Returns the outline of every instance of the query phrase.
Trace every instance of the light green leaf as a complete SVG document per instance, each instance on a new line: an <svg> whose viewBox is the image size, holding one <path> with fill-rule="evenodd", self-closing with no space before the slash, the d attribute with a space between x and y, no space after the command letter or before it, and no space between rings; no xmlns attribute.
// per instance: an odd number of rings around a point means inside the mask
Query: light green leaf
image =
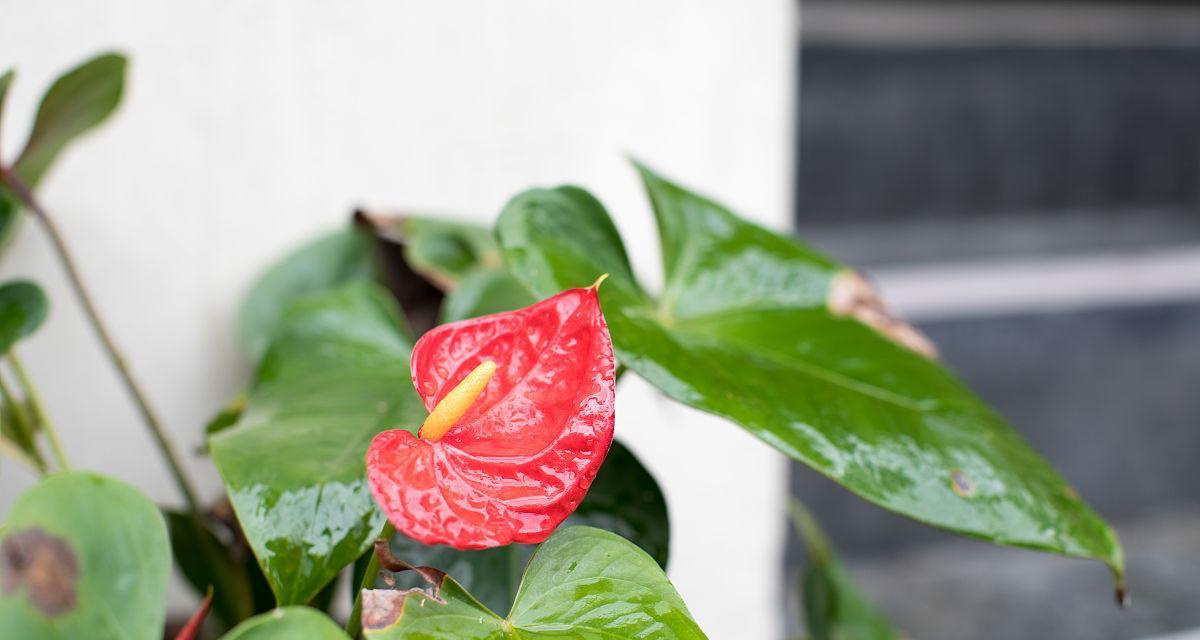
<svg viewBox="0 0 1200 640"><path fill-rule="evenodd" d="M28 401L14 398L12 403L6 398L0 409L0 442L0 453L6 453L4 443L14 448L6 451L15 457L23 457L22 462L30 464L36 469L44 470L46 466L45 460L37 444L37 439L43 427L37 420L37 416Z"/></svg>
<svg viewBox="0 0 1200 640"><path fill-rule="evenodd" d="M246 620L224 636L222 640L350 640L348 635L327 616L317 610L300 606L292 606L277 609Z"/></svg>
<svg viewBox="0 0 1200 640"><path fill-rule="evenodd" d="M801 504L793 502L792 509L794 525L805 545L807 555L802 577L802 594L806 625L812 640L894 640L898 637L885 617L860 592L812 515Z"/></svg>
<svg viewBox="0 0 1200 640"><path fill-rule="evenodd" d="M376 270L372 253L371 236L356 228L347 228L320 237L291 252L258 279L244 301L240 311L240 327L243 346L256 362L265 351L282 313L291 301L304 296L325 292L351 282L367 282L375 280Z"/></svg>
<svg viewBox="0 0 1200 640"><path fill-rule="evenodd" d="M284 313L249 395L245 410L235 424L214 434L209 441L212 457L221 474L245 534L280 604L306 604L347 565L363 554L385 522L366 485L365 456L370 439L380 431L396 427L416 429L426 415L411 383L408 359L413 346L387 293L370 283L352 283L335 290L293 302Z"/></svg>
<svg viewBox="0 0 1200 640"><path fill-rule="evenodd" d="M420 217L404 217L388 221L389 228L383 234L403 242L406 261L412 269L423 276L443 290L453 289L463 278L480 269L490 270L502 267L500 254L490 230L482 226Z"/></svg>
<svg viewBox="0 0 1200 640"><path fill-rule="evenodd" d="M0 637L44 640L88 638L98 640L157 640L162 638L165 613L165 592L170 563L166 529L156 507L134 488L116 480L91 473L80 472L51 475L20 497L9 513L0 542Z"/></svg>
<svg viewBox="0 0 1200 640"><path fill-rule="evenodd" d="M75 139L106 120L119 104L123 92L126 63L124 56L113 53L106 53L90 60L59 77L43 97L37 113L33 129L22 153L14 164L14 172L31 188L36 186L62 150Z"/></svg>
<svg viewBox="0 0 1200 640"><path fill-rule="evenodd" d="M518 638L568 638L606 640L649 638L667 640L705 638L683 602L653 558L633 544L610 532L583 526L561 528L536 550L526 570L508 617L502 619L470 595L450 576L441 576L435 596L422 591L372 590L364 591L364 629L368 639L484 640Z"/></svg>
<svg viewBox="0 0 1200 640"><path fill-rule="evenodd" d="M670 528L665 500L658 484L629 449L615 441L585 498L563 526L587 525L613 532L632 542L645 551L664 569L667 564ZM476 598L493 611L506 615L515 596L523 571L535 545L509 545L492 549L461 551L442 545L426 545L399 534L392 541L392 552L398 558L410 564L436 567L451 575ZM398 588L421 586L419 575L399 574L396 578Z"/></svg>
<svg viewBox="0 0 1200 640"><path fill-rule="evenodd" d="M1114 533L1036 453L993 411L937 362L918 352L929 346L914 329L889 316L880 301L853 272L801 244L745 221L718 204L641 169L655 211L662 241L666 279L663 293L656 301L635 281L618 233L601 204L580 188L568 187L527 191L508 203L496 226L509 270L537 296L592 283L600 273L610 274L599 293L619 361L675 399L733 421L787 455L808 464L869 501L923 522L994 542L1102 560L1121 578L1124 558Z"/></svg>
<svg viewBox="0 0 1200 640"><path fill-rule="evenodd" d="M44 293L38 285L27 281L13 281L0 286L0 354L7 353L20 340L32 334L44 321L48 315L49 303Z"/></svg>

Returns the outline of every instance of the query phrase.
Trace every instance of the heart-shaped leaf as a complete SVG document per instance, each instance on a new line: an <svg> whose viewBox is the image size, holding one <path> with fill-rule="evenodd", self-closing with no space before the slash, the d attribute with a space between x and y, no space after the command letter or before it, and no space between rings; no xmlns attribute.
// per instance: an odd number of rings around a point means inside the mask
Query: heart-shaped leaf
<svg viewBox="0 0 1200 640"><path fill-rule="evenodd" d="M517 542L541 542L578 506L600 466L613 438L614 364L608 335L594 287L565 291L525 309L440 326L423 335L413 350L412 379L430 412L483 363L490 362L495 374L444 435L418 438L406 430L381 432L373 441L367 456L368 477L373 495L398 530L426 544L446 544L462 549L486 548Z"/></svg>
<svg viewBox="0 0 1200 640"><path fill-rule="evenodd" d="M221 640L350 640L349 636L326 615L312 608L299 606L291 606L273 610L246 620L224 636Z"/></svg>
<svg viewBox="0 0 1200 640"><path fill-rule="evenodd" d="M613 532L634 543L649 554L664 570L667 565L670 527L665 500L655 480L632 453L619 442L614 441L584 500L562 526L587 525ZM516 544L490 549L463 551L440 545L426 545L398 534L391 544L393 554L411 564L437 567L453 576L469 592L492 611L505 615L515 596L523 569L533 551L533 546ZM400 574L395 577L399 588L420 586L417 575Z"/></svg>
<svg viewBox="0 0 1200 640"><path fill-rule="evenodd" d="M320 237L291 252L272 267L258 279L247 296L240 310L240 328L243 347L256 362L265 351L282 314L291 301L306 296L329 291L351 282L369 282L375 279L377 272L372 255L370 235L356 228L346 228Z"/></svg>
<svg viewBox="0 0 1200 640"><path fill-rule="evenodd" d="M284 313L248 397L245 410L235 424L214 434L209 440L211 455L221 474L245 534L280 604L306 604L343 569L362 554L385 523L367 489L363 461L370 439L381 430L401 425L417 426L425 414L411 384L408 363L411 344L393 303L384 291L370 283L351 283L333 291L293 301Z"/></svg>
<svg viewBox="0 0 1200 640"><path fill-rule="evenodd" d="M537 300L503 268L494 269L478 269L461 279L453 289L446 295L441 308L441 322L448 323L515 309L531 305Z"/></svg>
<svg viewBox="0 0 1200 640"><path fill-rule="evenodd" d="M617 230L600 203L575 186L527 191L509 202L496 225L509 270L537 296L586 283L598 272L611 274L600 294L619 360L676 400L730 419L784 453L817 469L867 500L920 521L990 541L1102 560L1120 577L1124 561L1115 534L1001 418L928 355L931 347L914 329L890 316L877 296L852 271L798 243L740 219L720 205L640 169L658 220L666 278L663 292L656 301L635 281Z"/></svg>
<svg viewBox="0 0 1200 640"><path fill-rule="evenodd" d="M37 113L33 129L23 151L14 164L14 172L30 187L37 185L59 153L72 141L108 118L118 105L123 93L126 59L117 53L105 53L69 71L57 79L43 97Z"/></svg>
<svg viewBox="0 0 1200 640"><path fill-rule="evenodd" d="M884 616L860 592L812 515L800 503L793 503L792 512L794 525L806 548L806 558L801 587L806 626L812 640L895 640L897 636Z"/></svg>
<svg viewBox="0 0 1200 640"><path fill-rule="evenodd" d="M425 568L422 573L434 580L434 593L418 590L367 590L363 592L363 625L367 639L395 640L421 637L430 640L488 640L504 638L588 638L616 640L642 638L669 640L700 639L704 636L664 573L650 556L631 543L614 534L588 526L563 527L537 548L527 568L507 618L499 617L464 590L454 578Z"/></svg>
<svg viewBox="0 0 1200 640"><path fill-rule="evenodd" d="M86 638L100 640L157 640L162 637L165 612L165 593L170 561L166 529L156 507L134 488L116 480L91 473L60 473L46 478L19 498L10 511L0 542L0 638L49 640Z"/></svg>
<svg viewBox="0 0 1200 640"><path fill-rule="evenodd" d="M427 218L406 216L389 220L383 225L378 227L384 236L403 242L405 249L405 259L409 266L443 290L454 289L466 276L481 270L495 270L501 267L500 253L490 230L477 225Z"/></svg>

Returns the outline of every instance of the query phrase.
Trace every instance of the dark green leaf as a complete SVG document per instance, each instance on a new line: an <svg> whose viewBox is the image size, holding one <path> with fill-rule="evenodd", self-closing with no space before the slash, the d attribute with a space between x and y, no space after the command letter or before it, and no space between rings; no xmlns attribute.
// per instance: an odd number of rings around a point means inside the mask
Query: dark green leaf
<svg viewBox="0 0 1200 640"><path fill-rule="evenodd" d="M247 399L245 391L237 395L212 418L205 426L205 430L206 436L210 436L237 423L245 409Z"/></svg>
<svg viewBox="0 0 1200 640"><path fill-rule="evenodd" d="M327 616L316 610L301 606L292 606L278 609L259 615L244 622L224 636L222 640L350 640L348 635Z"/></svg>
<svg viewBox="0 0 1200 640"><path fill-rule="evenodd" d="M42 98L32 131L24 149L14 165L14 171L30 188L35 187L61 151L75 139L108 118L120 102L123 91L126 60L121 54L107 53L90 60L59 77Z"/></svg>
<svg viewBox="0 0 1200 640"><path fill-rule="evenodd" d="M325 292L350 282L366 282L374 280L376 273L369 234L353 228L347 228L321 237L291 252L258 279L239 310L242 345L256 362L265 351L282 313L291 301L304 296Z"/></svg>
<svg viewBox="0 0 1200 640"><path fill-rule="evenodd" d="M19 221L20 205L16 196L6 189L0 187L0 251L1 253L11 240L18 226Z"/></svg>
<svg viewBox="0 0 1200 640"><path fill-rule="evenodd" d="M385 520L367 489L364 464L367 445L376 433L393 427L417 428L426 414L411 384L408 358L412 347L393 303L381 289L370 283L352 283L330 292L294 301L284 313L248 397L247 407L236 424L213 435L209 441L212 457L223 478L242 528L280 604L307 604L340 570L360 556L379 533Z"/></svg>
<svg viewBox="0 0 1200 640"><path fill-rule="evenodd" d="M588 525L615 533L635 543L665 569L667 563L670 528L665 500L657 483L632 452L615 440L601 468L581 505L564 525ZM436 567L451 575L478 600L494 611L505 614L513 600L524 568L533 550L533 545L509 545L493 549L462 551L440 545L425 545L399 534L392 541L392 554L408 563ZM396 577L398 589L419 586L419 576L402 574Z"/></svg>
<svg viewBox="0 0 1200 640"><path fill-rule="evenodd" d="M77 472L51 475L20 497L9 513L0 542L0 638L51 640L74 640L80 638L103 640L157 640L162 638L170 557L165 526L155 506L130 485L93 473Z"/></svg>
<svg viewBox="0 0 1200 640"><path fill-rule="evenodd" d="M32 282L24 281L16 281L0 285L0 354L6 353L20 340L30 335L42 324L48 313L49 303L41 288Z"/></svg>
<svg viewBox="0 0 1200 640"><path fill-rule="evenodd" d="M569 287L587 286L601 273L611 274L599 292L618 360L678 401L728 418L791 457L812 466L871 502L924 522L990 541L1103 560L1119 578L1123 571L1122 551L1114 533L1004 421L935 361L917 352L927 346L915 330L892 317L853 272L792 240L746 222L719 205L645 171L641 171L658 219L666 274L664 292L656 301L634 279L619 235L601 204L580 188L568 187L524 192L507 205L496 228L510 271L537 296L545 296Z"/></svg>
<svg viewBox="0 0 1200 640"><path fill-rule="evenodd" d="M197 594L204 595L211 586L213 594L212 610L214 615L227 629L259 611L270 607L273 602L260 603L256 601L252 580L264 581L252 555L242 550L243 557L233 557L238 552L226 546L207 523L198 523L189 513L165 511L172 549L177 566Z"/></svg>
<svg viewBox="0 0 1200 640"><path fill-rule="evenodd" d="M431 640L462 640L516 638L692 639L705 637L656 561L638 547L614 534L590 527L576 526L561 528L539 547L529 562L508 617L502 619L467 593L452 576L443 576L439 582L436 598L423 591L376 590L364 592L364 626L367 638L385 640L420 638Z"/></svg>
<svg viewBox="0 0 1200 640"><path fill-rule="evenodd" d="M792 514L797 533L804 541L807 556L802 579L802 593L806 624L812 640L894 640L897 636L884 616L861 594L817 523L806 509L798 503L793 503Z"/></svg>

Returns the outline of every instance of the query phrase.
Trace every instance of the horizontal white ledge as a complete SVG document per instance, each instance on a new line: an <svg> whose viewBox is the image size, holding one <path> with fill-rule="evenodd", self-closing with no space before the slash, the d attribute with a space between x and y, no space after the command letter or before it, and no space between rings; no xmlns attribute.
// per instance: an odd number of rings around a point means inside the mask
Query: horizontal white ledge
<svg viewBox="0 0 1200 640"><path fill-rule="evenodd" d="M1125 251L1080 255L976 261L882 268L868 272L889 302L906 318L920 320L1062 311L1200 300L1200 246L1137 251Z"/></svg>

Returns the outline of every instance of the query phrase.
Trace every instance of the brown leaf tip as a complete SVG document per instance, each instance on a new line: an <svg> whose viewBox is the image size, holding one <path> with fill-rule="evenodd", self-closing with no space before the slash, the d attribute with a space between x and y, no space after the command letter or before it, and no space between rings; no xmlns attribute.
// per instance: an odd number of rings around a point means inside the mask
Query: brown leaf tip
<svg viewBox="0 0 1200 640"><path fill-rule="evenodd" d="M894 342L930 359L937 359L938 355L935 345L922 332L894 315L876 289L858 272L851 269L844 269L835 276L831 285L826 302L829 309L835 315L851 317L876 330Z"/></svg>
<svg viewBox="0 0 1200 640"><path fill-rule="evenodd" d="M11 534L0 546L0 572L3 576L2 592L9 594L20 589L27 589L32 604L48 616L59 616L73 609L77 602L76 588L79 577L79 564L75 553L65 539L52 535L37 526Z"/></svg>

